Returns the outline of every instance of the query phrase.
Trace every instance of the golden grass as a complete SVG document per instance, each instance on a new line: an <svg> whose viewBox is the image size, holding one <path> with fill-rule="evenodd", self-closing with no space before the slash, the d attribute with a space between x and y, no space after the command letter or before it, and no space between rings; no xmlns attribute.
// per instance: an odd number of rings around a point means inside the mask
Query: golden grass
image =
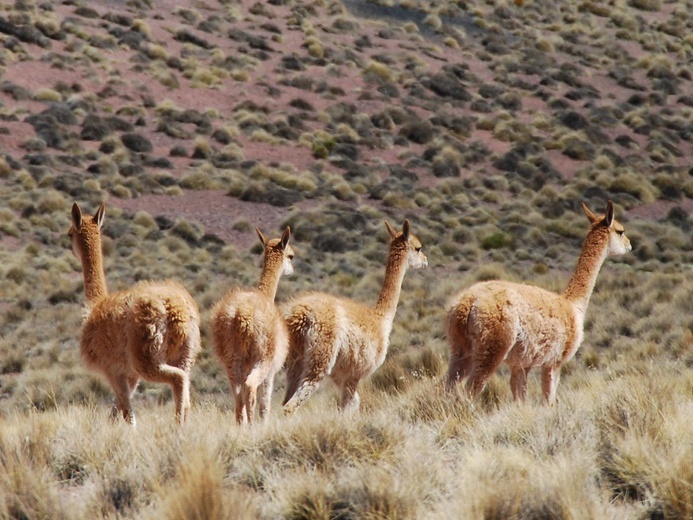
<svg viewBox="0 0 693 520"><path fill-rule="evenodd" d="M519 242L515 254L529 254L526 271L505 262L478 264L485 254L468 226L474 223L482 236L499 229L492 209L466 195L463 182L449 179L438 188L448 201L466 208L464 214L439 216L459 243L442 244L435 225L422 216L416 227L433 268L405 280L387 361L362 387L362 412L350 415L337 412L332 388L327 384L294 419L281 416L283 379L280 375L270 425L241 429L234 424L225 378L211 354L204 350L193 372L193 413L189 423L178 429L170 419L170 391L144 383L135 398L139 419L137 430L107 419L112 392L102 379L83 370L76 351L82 296L78 264L67 251L49 260L40 247L25 247L4 268L6 295L17 298L30 280L73 298L53 305L34 299L35 310L17 307L2 318L7 337L0 342L0 380L7 397L0 408L3 511L4 516L52 517L197 518L304 517L350 515L360 518L441 518L482 517L623 518L661 511L672 518L690 513L693 497L687 465L692 449L688 428L693 390L691 320L687 314L691 283L682 271L647 273L623 260L606 260L587 317L585 345L564 369L556 408L543 405L536 374L530 376L528 402L519 406L512 401L506 369L494 377L478 401L470 402L461 387L445 395L441 382L447 367L447 349L441 329L446 298L478 279L499 277L518 281L526 279L552 290L563 290L576 256L575 248L556 248L556 257L534 256L533 248ZM225 288L208 282L212 272L241 283L256 276L256 259L227 246L213 255L197 246L203 231L183 220L173 224L153 250L136 247L159 228L152 216L142 211L131 217L115 212L110 225L118 225L118 238L105 244L109 276L114 290L131 278L181 276L201 305L204 325L208 309ZM288 282L282 300L302 287L333 291L368 302L378 293L383 252L379 227L360 255L352 251L320 259L320 270L296 263L302 275ZM257 165L250 175L291 186L299 179L338 191L342 177ZM530 203L542 204L558 194L547 188L506 204L515 221L536 227L546 224ZM62 222L68 201L60 192L48 192L39 200L44 212ZM584 222L572 213L550 224L576 240L584 234ZM468 273L441 272L439 266L458 254L476 259ZM645 222L633 221L626 224L632 237L662 235ZM201 169L184 183L217 183L212 169ZM380 210L364 205L361 214L380 222ZM304 234L312 217L291 227ZM353 245L363 241L363 232L347 236ZM308 242L297 239L297 251L311 250ZM36 345L26 353L17 350L16 343ZM63 226L37 220L63 234ZM543 275L530 271L541 260ZM6 213L12 225L23 225Z"/></svg>
<svg viewBox="0 0 693 520"><path fill-rule="evenodd" d="M689 460L693 448L689 433L693 375L668 362L643 374L628 368L620 378L593 371L567 376L556 408L545 407L537 395L524 405L515 405L504 390L493 381L482 399L474 404L460 392L445 395L438 377L415 377L402 392L386 392L366 384L363 388L365 409L359 414L339 414L331 399L318 398L292 419L282 418L278 406L269 425L243 429L235 426L228 408L196 400L190 422L179 429L171 423L168 405L141 404L137 429L109 421L105 406L74 405L46 411L15 412L5 417L0 442L2 473L0 483L8 515L68 517L75 512L100 519L115 514L123 517L214 518L299 517L341 513L366 518L550 517L555 518L607 518L655 508L675 517L689 514L693 505Z"/></svg>

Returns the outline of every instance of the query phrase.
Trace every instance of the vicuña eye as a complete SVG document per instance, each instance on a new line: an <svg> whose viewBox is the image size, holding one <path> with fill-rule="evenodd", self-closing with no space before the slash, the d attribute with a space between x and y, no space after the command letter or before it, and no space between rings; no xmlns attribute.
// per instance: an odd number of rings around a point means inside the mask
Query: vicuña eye
<svg viewBox="0 0 693 520"><path fill-rule="evenodd" d="M417 247L415 249L416 252L420 252L422 248L421 246Z"/></svg>
<svg viewBox="0 0 693 520"><path fill-rule="evenodd" d="M288 259L291 260L293 260L294 256L293 254L289 255L288 254Z"/></svg>
<svg viewBox="0 0 693 520"><path fill-rule="evenodd" d="M616 233L620 236L622 236L624 234L624 230L616 230Z"/></svg>

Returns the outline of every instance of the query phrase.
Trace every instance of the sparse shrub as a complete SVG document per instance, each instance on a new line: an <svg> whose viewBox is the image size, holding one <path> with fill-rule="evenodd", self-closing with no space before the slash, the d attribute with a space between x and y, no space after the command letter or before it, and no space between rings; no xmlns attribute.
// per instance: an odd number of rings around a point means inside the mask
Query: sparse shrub
<svg viewBox="0 0 693 520"><path fill-rule="evenodd" d="M535 47L539 50L545 53L555 53L555 46L552 40L544 37L545 38L539 38L536 40Z"/></svg>
<svg viewBox="0 0 693 520"><path fill-rule="evenodd" d="M630 194L636 197L644 203L651 203L656 200L657 194L651 185L642 175L631 172L619 173L615 178L610 179L608 187L609 191L617 193L621 192Z"/></svg>
<svg viewBox="0 0 693 520"><path fill-rule="evenodd" d="M174 145L169 152L171 157L188 157L189 153L187 149L182 145Z"/></svg>
<svg viewBox="0 0 693 520"><path fill-rule="evenodd" d="M318 58L323 58L325 52L323 43L317 38L312 35L304 40L303 45L305 47L308 49L308 53L313 57Z"/></svg>
<svg viewBox="0 0 693 520"><path fill-rule="evenodd" d="M213 150L209 142L205 139L201 137L197 137L195 140L195 147L191 156L192 158L199 159L207 159L213 156Z"/></svg>
<svg viewBox="0 0 693 520"><path fill-rule="evenodd" d="M451 37L445 37L443 41L446 46L455 49L460 49L460 45L458 41L455 38Z"/></svg>
<svg viewBox="0 0 693 520"><path fill-rule="evenodd" d="M55 90L49 88L41 87L34 93L33 98L38 101L51 102L58 102L62 101L62 95Z"/></svg>
<svg viewBox="0 0 693 520"><path fill-rule="evenodd" d="M38 201L37 208L42 213L50 213L67 210L69 208L69 204L62 193L55 191L49 191L41 196Z"/></svg>
<svg viewBox="0 0 693 520"><path fill-rule="evenodd" d="M124 146L131 150L135 152L142 152L147 153L153 151L153 147L150 141L145 137L139 134L133 133L126 133L121 136L121 140Z"/></svg>
<svg viewBox="0 0 693 520"><path fill-rule="evenodd" d="M594 158L596 154L595 148L592 144L577 137L568 137L563 142L563 148L562 153L572 159L583 161L590 160Z"/></svg>
<svg viewBox="0 0 693 520"><path fill-rule="evenodd" d="M662 0L628 0L628 4L638 9L646 11L660 11L662 7Z"/></svg>
<svg viewBox="0 0 693 520"><path fill-rule="evenodd" d="M145 20L139 18L132 21L131 31L132 30L142 34L148 39L151 37L151 29Z"/></svg>
<svg viewBox="0 0 693 520"><path fill-rule="evenodd" d="M240 219L235 221L231 227L233 230L246 233L251 233L254 229L253 225L246 219Z"/></svg>
<svg viewBox="0 0 693 520"><path fill-rule="evenodd" d="M482 248L487 250L492 249L500 249L512 245L512 238L503 232L499 231L486 236L481 239L481 244Z"/></svg>
<svg viewBox="0 0 693 520"><path fill-rule="evenodd" d="M401 209L415 209L417 206L413 200L410 197L390 192L385 195L382 200L385 206L390 207Z"/></svg>
<svg viewBox="0 0 693 520"><path fill-rule="evenodd" d="M153 229L157 227L156 223L153 217L147 212L143 210L139 210L135 215L132 222L139 226L143 227L147 229Z"/></svg>
<svg viewBox="0 0 693 520"><path fill-rule="evenodd" d="M0 156L0 178L5 179L9 178L13 171L11 167L8 163L4 156Z"/></svg>
<svg viewBox="0 0 693 520"><path fill-rule="evenodd" d="M174 235L181 238L191 245L195 245L198 244L204 233L200 226L198 224L189 222L186 220L178 220L173 226L170 231Z"/></svg>
<svg viewBox="0 0 693 520"><path fill-rule="evenodd" d="M296 183L296 188L298 191L305 192L311 194L317 190L317 185L311 178L303 176L299 178Z"/></svg>
<svg viewBox="0 0 693 520"><path fill-rule="evenodd" d="M402 29L407 33L412 34L418 33L419 31L417 24L413 22L407 22L402 25Z"/></svg>
<svg viewBox="0 0 693 520"><path fill-rule="evenodd" d="M229 73L223 69L217 67L213 67L210 69L196 69L188 76L186 73L186 77L190 78L192 87L196 88L217 86L220 85L223 79L229 76Z"/></svg>
<svg viewBox="0 0 693 520"><path fill-rule="evenodd" d="M392 82L396 79L393 72L386 64L371 60L366 65L364 69L364 74L370 74L378 78L383 81L388 82Z"/></svg>
<svg viewBox="0 0 693 520"><path fill-rule="evenodd" d="M24 370L27 361L25 357L19 353L13 352L6 356L0 360L0 374L6 375L7 374L16 374L20 373Z"/></svg>
<svg viewBox="0 0 693 520"><path fill-rule="evenodd" d="M424 18L423 23L428 26L438 31L442 26L442 21L439 15L434 13L430 13Z"/></svg>
<svg viewBox="0 0 693 520"><path fill-rule="evenodd" d="M152 66L152 74L155 79L165 87L173 89L180 87L180 82L176 73L165 68L155 62Z"/></svg>
<svg viewBox="0 0 693 520"><path fill-rule="evenodd" d="M326 135L317 135L311 145L311 150L313 154L316 158L324 158L328 157L336 145L337 144L333 136Z"/></svg>
<svg viewBox="0 0 693 520"><path fill-rule="evenodd" d="M415 121L413 122L405 123L400 129L399 134L405 137L411 141L418 144L426 144L432 140L434 131L430 121Z"/></svg>

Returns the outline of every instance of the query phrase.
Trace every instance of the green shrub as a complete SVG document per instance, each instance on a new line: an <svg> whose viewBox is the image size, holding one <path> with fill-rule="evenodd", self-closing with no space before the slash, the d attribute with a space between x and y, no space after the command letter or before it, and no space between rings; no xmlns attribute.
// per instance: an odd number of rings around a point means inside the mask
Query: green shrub
<svg viewBox="0 0 693 520"><path fill-rule="evenodd" d="M481 239L481 247L486 250L495 249L499 249L503 248L508 247L512 244L512 238L505 233L501 231L499 231L486 236Z"/></svg>

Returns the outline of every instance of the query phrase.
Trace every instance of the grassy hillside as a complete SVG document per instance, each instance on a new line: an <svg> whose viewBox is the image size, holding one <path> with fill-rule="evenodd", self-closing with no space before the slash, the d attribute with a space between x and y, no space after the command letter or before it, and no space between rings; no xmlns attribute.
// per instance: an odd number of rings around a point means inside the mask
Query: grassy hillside
<svg viewBox="0 0 693 520"><path fill-rule="evenodd" d="M0 5L0 517L5 518L684 518L693 516L693 332L691 293L693 182L693 2L682 0L421 2L344 0L196 1L17 0ZM275 237L288 224L294 232L295 275L280 282L278 301L311 288L374 303L383 277L388 235L383 220L399 226L406 217L423 244L430 267L406 274L386 363L363 385L360 414L340 415L334 390L326 384L293 419L282 417L279 404L285 380L279 375L271 424L243 430L235 425L226 376L212 354L207 325L210 308L229 287L256 284L260 259L254 226ZM476 280L500 278L562 291L576 262L588 224L579 207L581 200L600 213L610 198L634 246L630 254L605 261L587 313L584 344L563 372L555 408L542 405L537 376L531 375L527 404L513 404L505 368L499 372L477 402L441 391L448 353L443 332L445 302ZM84 295L80 264L70 251L66 233L73 200L90 212L107 200L104 253L111 291L144 279L176 278L196 297L203 315L203 350L192 373L193 411L189 424L176 429L169 388L142 382L135 399L137 430L107 420L112 391L100 376L85 371L77 353Z"/></svg>

